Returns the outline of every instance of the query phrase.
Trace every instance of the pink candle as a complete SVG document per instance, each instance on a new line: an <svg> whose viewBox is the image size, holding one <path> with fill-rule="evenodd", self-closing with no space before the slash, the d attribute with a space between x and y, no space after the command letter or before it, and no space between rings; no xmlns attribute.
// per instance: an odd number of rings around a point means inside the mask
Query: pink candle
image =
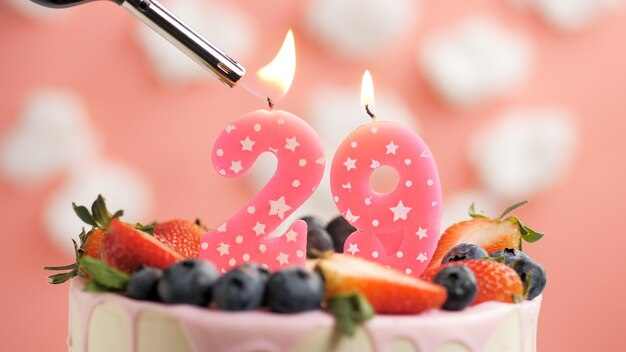
<svg viewBox="0 0 626 352"><path fill-rule="evenodd" d="M277 168L273 176L260 192L242 208L213 230L203 236L200 245L200 258L212 261L222 273L242 263L254 263L266 265L272 271L288 265L304 265L306 258L307 224L300 219L284 233L270 236L285 219L308 199L319 184L323 175L325 163L323 145L314 130L299 117L284 111L257 110L235 119L222 132L213 146L212 161L218 173L228 178L240 177L253 166L254 162L262 153L269 152L275 155L278 160ZM287 84L281 84L281 80L275 81L274 87L284 86L283 94L287 91L295 69L295 47L293 43L293 35L289 32L281 49L274 61L260 71L258 75L272 78L282 68L291 63L294 67L287 67Z"/></svg>
<svg viewBox="0 0 626 352"><path fill-rule="evenodd" d="M410 275L419 276L427 266L436 247L439 235L441 216L441 191L437 167L428 146L415 132L396 123L384 121L379 121L375 121L361 126L349 134L339 147L334 156L331 169L331 189L337 207L347 221L358 229L345 242L344 252L373 260L397 269ZM389 166L397 172L399 180L398 185L392 192L383 194L373 191L370 186L370 178L373 172L381 166ZM364 91L371 90L371 98L365 99L364 104L368 110L373 104L373 90L368 71L364 77Z"/></svg>

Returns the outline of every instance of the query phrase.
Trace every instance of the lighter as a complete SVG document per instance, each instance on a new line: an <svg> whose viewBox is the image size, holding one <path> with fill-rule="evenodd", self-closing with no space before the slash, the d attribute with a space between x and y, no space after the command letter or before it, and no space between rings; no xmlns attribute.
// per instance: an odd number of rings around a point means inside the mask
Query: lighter
<svg viewBox="0 0 626 352"><path fill-rule="evenodd" d="M120 5L150 27L196 62L214 73L219 80L230 87L234 87L245 73L245 68L231 58L169 11L155 0L108 0ZM70 7L95 0L30 0L36 3L47 7L58 8Z"/></svg>

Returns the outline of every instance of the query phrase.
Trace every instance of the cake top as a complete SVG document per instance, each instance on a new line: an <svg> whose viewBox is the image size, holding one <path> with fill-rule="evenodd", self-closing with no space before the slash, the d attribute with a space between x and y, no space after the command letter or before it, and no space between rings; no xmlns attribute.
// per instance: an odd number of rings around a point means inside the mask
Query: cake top
<svg viewBox="0 0 626 352"><path fill-rule="evenodd" d="M76 276L85 277L83 290L95 292L108 291L134 299L169 304L186 304L226 311L268 311L285 314L316 310L326 310L336 318L338 330L353 335L356 326L377 314L394 314L413 315L438 310L457 311L491 301L513 304L537 297L545 287L546 275L542 266L522 251L522 241L534 242L544 236L524 225L517 217L508 214L526 202L515 204L493 219L477 213L472 205L469 212L472 219L452 225L440 237L437 248L424 273L418 277L363 258L349 248L343 253L345 240L356 230L340 215L325 226L320 220L312 216L301 219L307 226L306 266L290 266L271 272L264 263L246 262L220 274L211 262L197 258L201 237L207 230L200 221L178 219L145 225L125 223L121 219L123 211L111 213L107 208L103 197L99 196L90 208L73 204L75 212L92 229L79 233L80 245L75 242L76 262L66 266L45 268L62 272L49 277L52 284L60 284ZM225 256L229 248L222 248ZM417 237L426 235L418 232Z"/></svg>

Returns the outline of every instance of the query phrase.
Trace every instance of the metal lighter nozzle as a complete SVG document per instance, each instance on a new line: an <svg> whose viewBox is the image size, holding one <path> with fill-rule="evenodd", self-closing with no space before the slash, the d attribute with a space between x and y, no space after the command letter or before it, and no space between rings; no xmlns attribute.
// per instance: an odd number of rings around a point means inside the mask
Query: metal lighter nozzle
<svg viewBox="0 0 626 352"><path fill-rule="evenodd" d="M230 87L234 87L245 73L245 68L239 64L165 8L155 0L110 0L125 8L144 23L150 27L196 62L216 75L219 80ZM60 8L69 7L92 1L94 0L31 0L34 2L47 7Z"/></svg>

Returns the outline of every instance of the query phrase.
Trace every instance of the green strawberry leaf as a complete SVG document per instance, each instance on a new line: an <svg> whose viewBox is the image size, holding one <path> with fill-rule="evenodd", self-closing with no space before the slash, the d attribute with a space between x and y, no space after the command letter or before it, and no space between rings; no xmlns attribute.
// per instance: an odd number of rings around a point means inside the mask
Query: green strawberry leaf
<svg viewBox="0 0 626 352"><path fill-rule="evenodd" d="M536 242L541 239L544 235L543 233L540 233L526 226L517 218L515 218L515 222L516 220L518 224L519 225L522 238L525 242L532 243Z"/></svg>
<svg viewBox="0 0 626 352"><path fill-rule="evenodd" d="M87 292L111 292L112 290L100 284L93 280L87 282L84 287L83 290Z"/></svg>
<svg viewBox="0 0 626 352"><path fill-rule="evenodd" d="M136 223L135 226L135 228L139 230L147 233L151 235L154 235L154 229L157 223L155 222L152 223L144 225L140 223Z"/></svg>
<svg viewBox="0 0 626 352"><path fill-rule="evenodd" d="M475 207L475 202L473 202L470 206L468 210L468 213L471 218L485 218L486 216L476 212Z"/></svg>
<svg viewBox="0 0 626 352"><path fill-rule="evenodd" d="M123 272L111 267L103 261L93 258L85 256L80 261L80 265L83 269L91 278L91 282L95 282L95 283L108 291L125 291L129 279L129 275Z"/></svg>
<svg viewBox="0 0 626 352"><path fill-rule="evenodd" d="M503 212L499 217L498 219L501 221L509 214L518 208L528 203L528 201L527 200L523 200L515 203L506 208Z"/></svg>
<svg viewBox="0 0 626 352"><path fill-rule="evenodd" d="M338 295L330 297L327 303L327 307L334 317L339 331L348 336L353 336L355 333L358 325L372 318L375 314L373 309L365 297L360 294L356 293L354 294Z"/></svg>
<svg viewBox="0 0 626 352"><path fill-rule="evenodd" d="M94 227L98 227L95 220L89 211L85 206L78 206L74 203L72 203L72 206L75 212L80 219L84 222Z"/></svg>

